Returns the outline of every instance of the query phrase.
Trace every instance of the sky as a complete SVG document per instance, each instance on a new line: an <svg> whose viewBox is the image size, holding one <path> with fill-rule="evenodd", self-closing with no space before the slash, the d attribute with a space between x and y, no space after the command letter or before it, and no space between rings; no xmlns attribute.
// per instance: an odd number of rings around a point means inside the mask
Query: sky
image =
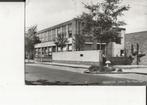
<svg viewBox="0 0 147 105"><path fill-rule="evenodd" d="M38 30L42 30L42 29L50 27L55 25L69 20L74 18L78 16L85 10L83 5L82 2L86 3L90 3L91 1L94 3L101 0L27 0L26 7L26 27L31 27L29 26L37 25L38 26ZM125 14L122 18L127 24L127 25L123 27L126 28L126 33L130 33L134 32L145 31L147 30L147 0L123 0L123 4L129 4L131 8L130 7L129 11L125 12Z"/></svg>

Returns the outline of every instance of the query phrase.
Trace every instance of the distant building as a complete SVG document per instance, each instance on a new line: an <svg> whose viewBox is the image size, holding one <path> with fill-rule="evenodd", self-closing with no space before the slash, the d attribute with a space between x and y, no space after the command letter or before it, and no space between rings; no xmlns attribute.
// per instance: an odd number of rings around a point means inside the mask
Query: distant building
<svg viewBox="0 0 147 105"><path fill-rule="evenodd" d="M138 32L130 33L125 35L125 45L127 56L133 55L131 53L131 45L135 46L134 47L134 50L136 50L136 45L138 42L139 46L139 53L145 54L145 56L141 57L139 65L140 64L147 64L147 31L141 31L143 32ZM132 64L136 64L136 62L135 57L132 63Z"/></svg>
<svg viewBox="0 0 147 105"><path fill-rule="evenodd" d="M74 18L74 19L65 22L54 26L49 28L44 29L38 32L36 35L40 38L41 41L42 42L35 45L35 57L37 58L42 57L47 58L51 58L53 52L57 52L57 47L54 41L54 40L57 36L59 34L63 33L68 39L68 43L66 43L66 45L63 49L63 51L74 51L76 50L74 42L75 42L75 35L77 34L81 34L81 28L82 26L78 20L79 19ZM85 35L85 39L86 41L82 50L100 50L100 46L101 44L101 48L104 52L104 53L108 55L108 56L115 57L123 56L124 48L124 39L125 29L121 28L119 30L120 35L119 33L120 40L117 43L115 42L110 43L106 49L106 43L97 43L97 49L93 49L92 44L93 43L91 39L90 40L89 35ZM58 49L59 53L61 50L61 49L59 46Z"/></svg>

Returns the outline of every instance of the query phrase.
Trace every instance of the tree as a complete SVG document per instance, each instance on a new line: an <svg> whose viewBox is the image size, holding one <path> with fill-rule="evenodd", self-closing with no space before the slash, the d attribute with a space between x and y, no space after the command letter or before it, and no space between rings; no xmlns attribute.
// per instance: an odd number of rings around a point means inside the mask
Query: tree
<svg viewBox="0 0 147 105"><path fill-rule="evenodd" d="M80 34L76 34L75 37L74 43L76 51L81 51L84 46L85 42L85 40L84 36Z"/></svg>
<svg viewBox="0 0 147 105"><path fill-rule="evenodd" d="M79 19L82 24L82 30L83 34L86 34L92 36L93 44L93 49L96 50L97 48L97 42L99 42L100 44L100 51L101 49L101 44L103 42L107 44L110 42L114 41L118 41L116 40L120 37L118 37L118 33L117 29L121 26L125 25L126 23L123 21L119 20L119 16L120 18L122 16L124 11L128 11L129 7L130 6L122 5L121 6L121 1L123 0L103 0L102 2L98 2L95 4L85 4L83 3L85 7L88 11L87 14L85 11L79 18ZM100 68L102 71L103 65L103 60L101 60L100 63ZM100 58L102 59L102 52Z"/></svg>
<svg viewBox="0 0 147 105"><path fill-rule="evenodd" d="M121 6L121 1L123 0L103 0L103 2L97 2L97 4L85 4L83 3L85 7L88 11L88 13L84 12L79 18L80 22L81 21L83 29L82 30L83 33L85 34L92 35L94 49L96 49L96 44L99 40L99 42L103 42L108 43L112 41L117 41L118 37L118 31L116 29L126 24L124 21L119 20L119 16L120 17L122 16L124 11L128 11L129 7L130 6L122 5Z"/></svg>
<svg viewBox="0 0 147 105"><path fill-rule="evenodd" d="M58 47L62 48L61 49L62 52L63 50L63 49L66 45L66 44L68 41L66 37L62 32L60 35L59 33L55 39L54 38L54 43L55 43L57 47L57 51L58 51Z"/></svg>
<svg viewBox="0 0 147 105"><path fill-rule="evenodd" d="M39 37L36 36L37 30L37 26L33 26L29 28L25 34L25 54L27 55L25 55L28 59L33 58L34 54L34 46L36 43L40 43L41 41L40 42ZM32 58L31 56L32 54Z"/></svg>

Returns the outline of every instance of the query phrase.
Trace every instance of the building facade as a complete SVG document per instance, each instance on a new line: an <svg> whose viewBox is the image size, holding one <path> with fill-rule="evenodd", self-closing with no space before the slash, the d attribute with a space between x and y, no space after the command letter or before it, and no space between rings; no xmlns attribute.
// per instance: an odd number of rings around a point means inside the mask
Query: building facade
<svg viewBox="0 0 147 105"><path fill-rule="evenodd" d="M35 57L38 58L51 58L53 52L57 52L57 47L55 43L55 38L56 38L58 34L64 33L64 34L68 40L68 42L64 48L63 47L63 51L72 51L73 49L73 41L72 43L73 39L72 41L73 37L73 34L75 34L77 30L75 29L77 28L76 25L76 20L73 19L73 20L68 21L57 25L46 29L42 30L37 33L37 35L39 38L41 42L41 43L36 44L35 47ZM58 51L61 51L61 48L58 48Z"/></svg>
<svg viewBox="0 0 147 105"><path fill-rule="evenodd" d="M65 22L46 29L40 31L36 34L39 38L41 41L41 43L36 44L35 47L35 58L44 58L51 59L53 53L58 51L59 53L61 50L61 48L56 46L55 42L55 38L59 35L57 34L64 34L68 41L65 47L63 47L63 52L66 51L76 51L75 44L75 35L77 34L81 34L81 31L82 27L78 19L74 18L74 19ZM104 50L105 54L108 54L106 55L114 57L117 56L122 56L122 54L124 50L124 39L125 29L119 29L119 35L120 39L118 43L114 42L108 44L106 48L106 43L97 43L97 49L93 49L92 45L93 43L91 39L90 40L89 35L85 36L85 43L82 49L83 50L100 50L100 49Z"/></svg>
<svg viewBox="0 0 147 105"><path fill-rule="evenodd" d="M141 31L143 32L138 32L130 33L125 35L125 47L127 55L128 56L132 56L131 49L132 44L135 52L137 46L136 46L138 43L139 47L139 53L141 54L145 54L145 56L141 57L140 60L139 64L142 64L147 65L147 31ZM133 60L132 64L136 64L136 58L137 57L133 56Z"/></svg>

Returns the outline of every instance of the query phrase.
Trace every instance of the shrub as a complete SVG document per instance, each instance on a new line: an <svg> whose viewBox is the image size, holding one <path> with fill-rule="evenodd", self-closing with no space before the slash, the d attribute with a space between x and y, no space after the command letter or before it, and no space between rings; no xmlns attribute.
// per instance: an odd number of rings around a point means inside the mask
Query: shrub
<svg viewBox="0 0 147 105"><path fill-rule="evenodd" d="M124 71L120 68L116 68L116 70L114 71L118 72L122 72Z"/></svg>
<svg viewBox="0 0 147 105"><path fill-rule="evenodd" d="M92 65L88 68L89 72L101 72L102 71L98 65Z"/></svg>
<svg viewBox="0 0 147 105"><path fill-rule="evenodd" d="M88 68L89 69L84 72L87 73L91 73L104 72L104 73L111 72L123 72L121 68L116 68L112 66L107 67L105 66L102 68L101 68L97 65L92 65Z"/></svg>
<svg viewBox="0 0 147 105"><path fill-rule="evenodd" d="M115 68L111 66L109 67L104 67L104 71L106 72L110 72L115 71Z"/></svg>

